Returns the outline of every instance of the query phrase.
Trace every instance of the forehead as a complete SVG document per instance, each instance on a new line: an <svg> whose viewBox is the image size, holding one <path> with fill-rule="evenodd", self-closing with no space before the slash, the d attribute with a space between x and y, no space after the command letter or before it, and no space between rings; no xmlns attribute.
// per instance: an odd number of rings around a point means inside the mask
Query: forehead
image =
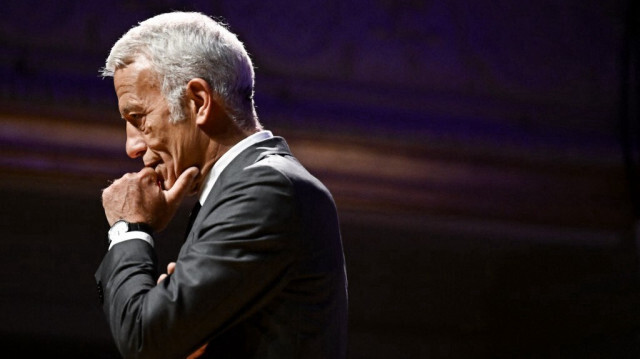
<svg viewBox="0 0 640 359"><path fill-rule="evenodd" d="M137 60L128 65L115 71L113 76L114 86L120 102L130 96L139 97L158 93L160 86L158 76L152 70L148 61L144 60Z"/></svg>

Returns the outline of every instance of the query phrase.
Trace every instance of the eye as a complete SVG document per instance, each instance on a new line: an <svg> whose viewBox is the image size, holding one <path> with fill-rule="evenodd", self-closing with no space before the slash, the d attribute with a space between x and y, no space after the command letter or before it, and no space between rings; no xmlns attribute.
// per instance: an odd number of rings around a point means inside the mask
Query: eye
<svg viewBox="0 0 640 359"><path fill-rule="evenodd" d="M144 122L145 115L140 113L128 113L126 119L133 125L140 130L144 129Z"/></svg>

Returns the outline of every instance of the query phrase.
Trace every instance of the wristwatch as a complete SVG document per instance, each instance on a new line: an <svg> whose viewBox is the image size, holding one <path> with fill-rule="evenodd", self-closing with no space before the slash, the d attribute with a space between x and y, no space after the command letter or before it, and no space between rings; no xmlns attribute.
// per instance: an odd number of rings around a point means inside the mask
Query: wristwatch
<svg viewBox="0 0 640 359"><path fill-rule="evenodd" d="M153 246L152 234L153 232L152 228L147 223L130 223L124 220L119 220L112 225L108 232L108 240L110 247L114 244L131 239L141 239L148 242Z"/></svg>

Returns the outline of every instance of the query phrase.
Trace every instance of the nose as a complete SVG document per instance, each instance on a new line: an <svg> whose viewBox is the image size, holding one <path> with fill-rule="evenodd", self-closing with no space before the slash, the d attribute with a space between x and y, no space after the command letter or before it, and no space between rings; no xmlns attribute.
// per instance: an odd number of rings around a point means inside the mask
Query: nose
<svg viewBox="0 0 640 359"><path fill-rule="evenodd" d="M126 149L127 155L131 158L137 158L141 156L146 152L147 148L146 144L142 135L138 129L134 127L131 123L127 123L126 128L126 133L127 137L126 142Z"/></svg>

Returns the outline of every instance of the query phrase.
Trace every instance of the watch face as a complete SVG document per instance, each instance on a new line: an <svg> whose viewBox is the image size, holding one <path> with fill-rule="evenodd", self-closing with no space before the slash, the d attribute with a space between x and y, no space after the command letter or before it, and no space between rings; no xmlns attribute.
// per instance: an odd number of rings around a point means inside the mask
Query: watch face
<svg viewBox="0 0 640 359"><path fill-rule="evenodd" d="M109 233L110 236L118 236L123 234L127 232L128 230L128 223L122 220L119 220L110 228Z"/></svg>

